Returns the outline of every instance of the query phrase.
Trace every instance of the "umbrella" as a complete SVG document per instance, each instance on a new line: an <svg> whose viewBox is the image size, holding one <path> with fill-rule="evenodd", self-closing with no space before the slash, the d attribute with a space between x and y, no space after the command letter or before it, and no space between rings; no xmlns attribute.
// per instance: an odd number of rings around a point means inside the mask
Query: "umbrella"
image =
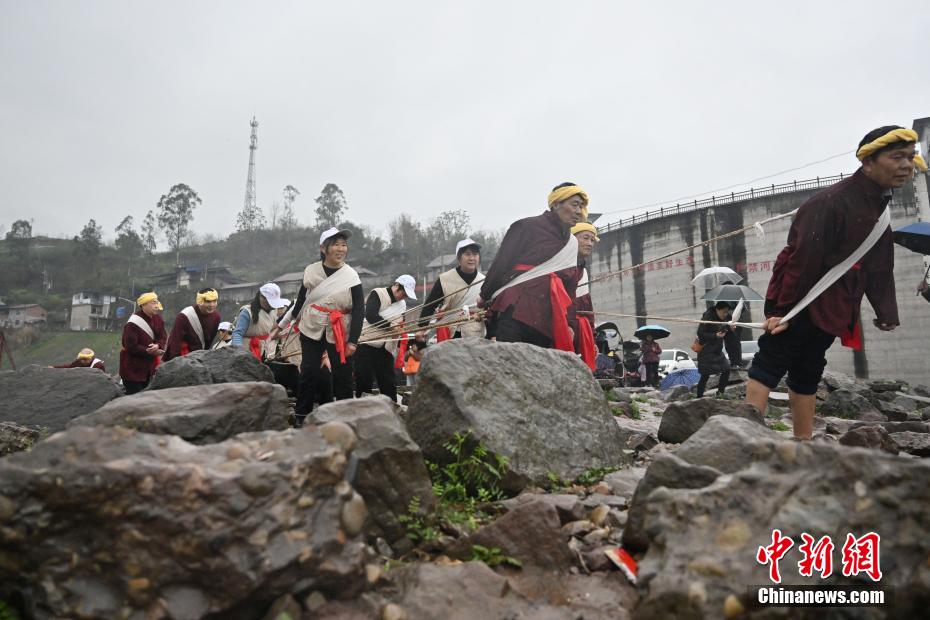
<svg viewBox="0 0 930 620"><path fill-rule="evenodd" d="M696 286L700 285L706 288L711 288L720 284L733 283L738 283L744 279L741 276L729 267L717 266L713 266L704 269L695 276L691 283Z"/></svg>
<svg viewBox="0 0 930 620"><path fill-rule="evenodd" d="M914 252L926 255L930 255L930 222L917 222L899 229L893 233L894 242Z"/></svg>
<svg viewBox="0 0 930 620"><path fill-rule="evenodd" d="M647 334L651 334L655 340L667 337L670 335L669 330L659 325L645 325L638 328L634 333L635 336L641 339Z"/></svg>
<svg viewBox="0 0 930 620"><path fill-rule="evenodd" d="M700 378L700 371L696 368L681 368L670 373L660 382L660 389L665 390L678 385L684 385L690 388L698 383Z"/></svg>
<svg viewBox="0 0 930 620"><path fill-rule="evenodd" d="M753 302L764 301L764 298L748 286L732 284L724 284L711 289L701 298L709 302L725 302L736 303L743 299L746 303Z"/></svg>

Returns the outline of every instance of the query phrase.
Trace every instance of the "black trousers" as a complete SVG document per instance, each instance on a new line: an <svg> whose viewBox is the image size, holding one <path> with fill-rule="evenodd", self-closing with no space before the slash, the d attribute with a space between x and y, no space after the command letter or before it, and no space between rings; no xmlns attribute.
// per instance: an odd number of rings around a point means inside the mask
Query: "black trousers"
<svg viewBox="0 0 930 620"><path fill-rule="evenodd" d="M496 332L497 342L522 342L531 344L545 348L551 348L552 344L552 339L539 331L513 318L513 308L509 308L497 319Z"/></svg>
<svg viewBox="0 0 930 620"><path fill-rule="evenodd" d="M728 368L720 373L717 391L718 394L725 394L725 389L729 382L730 369ZM714 373L707 374L701 373L699 381L697 385L697 397L699 398L703 396L708 380Z"/></svg>
<svg viewBox="0 0 930 620"><path fill-rule="evenodd" d="M659 375L658 371L659 363L657 362L644 363L646 371L646 383L658 387L660 382L659 381Z"/></svg>
<svg viewBox="0 0 930 620"><path fill-rule="evenodd" d="M298 387L298 394L295 409L295 414L298 424L302 423L307 414L311 411L315 402L331 402L333 396L338 400L352 398L353 392L352 364L354 359L347 356L346 363L342 364L334 344L326 342L325 336L320 340L314 340L301 333L300 338L302 357ZM320 363L324 351L327 351L332 370L332 381L333 391L332 395L317 394L322 371Z"/></svg>
<svg viewBox="0 0 930 620"><path fill-rule="evenodd" d="M143 382L138 382L123 380L123 384L126 395L134 394L140 392L146 388L149 384L151 379L150 378Z"/></svg>
<svg viewBox="0 0 930 620"><path fill-rule="evenodd" d="M395 360L393 355L383 347L376 347L363 344L358 347L355 363L356 382L355 395L359 397L365 392L371 392L373 380L377 382L379 392L396 402L397 389L394 365Z"/></svg>

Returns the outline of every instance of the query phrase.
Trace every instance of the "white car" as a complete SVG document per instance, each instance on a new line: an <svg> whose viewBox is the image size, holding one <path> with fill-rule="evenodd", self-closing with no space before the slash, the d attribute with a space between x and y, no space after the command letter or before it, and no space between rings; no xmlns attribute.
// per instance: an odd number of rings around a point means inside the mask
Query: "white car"
<svg viewBox="0 0 930 620"><path fill-rule="evenodd" d="M660 356L659 369L660 374L664 376L673 371L685 368L696 368L696 364L691 358L690 354L684 350L674 349L663 350Z"/></svg>
<svg viewBox="0 0 930 620"><path fill-rule="evenodd" d="M741 341L741 355L743 368L749 368L752 362L754 356L759 350L758 341Z"/></svg>

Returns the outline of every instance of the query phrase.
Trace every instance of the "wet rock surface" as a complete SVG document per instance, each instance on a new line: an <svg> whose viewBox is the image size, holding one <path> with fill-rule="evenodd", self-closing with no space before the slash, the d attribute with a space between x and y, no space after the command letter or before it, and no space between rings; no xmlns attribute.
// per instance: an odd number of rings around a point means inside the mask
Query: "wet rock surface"
<svg viewBox="0 0 930 620"><path fill-rule="evenodd" d="M142 392L112 401L97 411L72 420L69 426L124 426L148 433L174 435L196 444L216 443L245 432L286 429L289 410L287 395L283 387L266 382L247 382L204 385Z"/></svg>
<svg viewBox="0 0 930 620"><path fill-rule="evenodd" d="M699 429L711 416L722 415L738 417L755 421L760 425L764 425L764 419L761 413L751 405L738 401L710 398L705 397L684 402L670 404L663 413L658 431L658 439L663 442L670 443L680 443L684 441Z"/></svg>

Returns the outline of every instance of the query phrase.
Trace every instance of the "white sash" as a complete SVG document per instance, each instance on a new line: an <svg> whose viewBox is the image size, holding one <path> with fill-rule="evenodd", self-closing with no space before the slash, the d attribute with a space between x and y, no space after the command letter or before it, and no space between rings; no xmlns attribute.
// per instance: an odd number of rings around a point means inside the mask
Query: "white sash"
<svg viewBox="0 0 930 620"><path fill-rule="evenodd" d="M565 246L551 258L539 265L519 275L496 291L491 298L493 300L505 290L512 287L530 280L556 272L568 268L576 267L578 263L577 251L578 243L574 235L569 235L569 238Z"/></svg>
<svg viewBox="0 0 930 620"><path fill-rule="evenodd" d="M406 312L406 301L402 298L401 300L394 302L379 312L380 316L386 321L391 322L400 317Z"/></svg>
<svg viewBox="0 0 930 620"><path fill-rule="evenodd" d="M331 275L327 276L321 283L308 292L305 302L306 305L317 304L332 294L345 289L349 289L361 283L358 275L349 265L344 265Z"/></svg>
<svg viewBox="0 0 930 620"><path fill-rule="evenodd" d="M579 298L590 293L589 278L588 271L586 267L583 271L582 276L577 286L575 298Z"/></svg>
<svg viewBox="0 0 930 620"><path fill-rule="evenodd" d="M101 359L97 358L94 358L90 366L92 368L98 363L103 363Z"/></svg>
<svg viewBox="0 0 930 620"><path fill-rule="evenodd" d="M152 327L141 317L137 314L133 314L129 317L128 322L138 327L148 335L153 342L155 341L155 336Z"/></svg>
<svg viewBox="0 0 930 620"><path fill-rule="evenodd" d="M194 307L189 305L180 312L185 316L198 337L200 341L202 350L207 348L203 331L203 328L198 315Z"/></svg>
<svg viewBox="0 0 930 620"><path fill-rule="evenodd" d="M485 280L485 276L479 271L475 278L466 291L461 305L466 308L476 305L479 295L481 287L477 285Z"/></svg>

